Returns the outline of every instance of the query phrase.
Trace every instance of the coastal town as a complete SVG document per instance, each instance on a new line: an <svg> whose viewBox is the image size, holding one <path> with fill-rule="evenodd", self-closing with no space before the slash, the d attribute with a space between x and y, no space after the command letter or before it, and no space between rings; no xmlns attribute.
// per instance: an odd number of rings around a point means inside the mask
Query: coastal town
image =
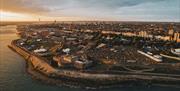
<svg viewBox="0 0 180 91"><path fill-rule="evenodd" d="M81 73L99 74L114 75L130 74L137 75L147 75L151 77L153 76L166 77L171 77L171 79L176 79L177 82L172 82L165 79L165 83L174 83L178 85L180 84L178 79L180 79L180 23L165 23L131 22L58 22L54 21L53 23L36 23L32 24L20 25L17 28L17 34L20 38L14 42L16 46L26 51L30 54L26 59L31 58L30 56L33 55L45 60L42 61L47 64L49 68L39 65L38 62L32 64L34 68L39 70L43 73L49 73L49 69L52 68L59 72L60 71L68 71L70 75L72 72L81 72L73 75L77 75ZM51 76L58 75L53 73L49 75Z"/></svg>
<svg viewBox="0 0 180 91"><path fill-rule="evenodd" d="M0 91L102 91L180 91L180 0L0 0L0 64Z"/></svg>

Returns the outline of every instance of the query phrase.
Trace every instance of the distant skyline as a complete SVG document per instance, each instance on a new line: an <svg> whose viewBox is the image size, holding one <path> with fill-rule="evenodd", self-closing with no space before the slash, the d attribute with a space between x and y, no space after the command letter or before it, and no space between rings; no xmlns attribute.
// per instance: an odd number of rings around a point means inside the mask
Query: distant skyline
<svg viewBox="0 0 180 91"><path fill-rule="evenodd" d="M106 21L149 21L176 22L180 22L180 0L0 0L0 20L3 21L38 21L39 17L43 21L55 21L53 20L62 21L93 21L97 20Z"/></svg>

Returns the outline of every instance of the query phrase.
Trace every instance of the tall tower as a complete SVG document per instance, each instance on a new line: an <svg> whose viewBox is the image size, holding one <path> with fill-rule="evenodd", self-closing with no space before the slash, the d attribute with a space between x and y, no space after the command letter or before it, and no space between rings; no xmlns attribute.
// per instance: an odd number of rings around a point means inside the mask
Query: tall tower
<svg viewBox="0 0 180 91"><path fill-rule="evenodd" d="M171 24L169 27L168 35L170 36L170 40L173 40L174 30L173 31L173 26Z"/></svg>
<svg viewBox="0 0 180 91"><path fill-rule="evenodd" d="M173 35L174 31L171 27L168 32L169 35Z"/></svg>
<svg viewBox="0 0 180 91"><path fill-rule="evenodd" d="M174 41L178 42L180 39L180 33L176 32L175 34L174 32Z"/></svg>
<svg viewBox="0 0 180 91"><path fill-rule="evenodd" d="M163 32L161 31L163 31L163 26L161 25L159 25L159 31Z"/></svg>

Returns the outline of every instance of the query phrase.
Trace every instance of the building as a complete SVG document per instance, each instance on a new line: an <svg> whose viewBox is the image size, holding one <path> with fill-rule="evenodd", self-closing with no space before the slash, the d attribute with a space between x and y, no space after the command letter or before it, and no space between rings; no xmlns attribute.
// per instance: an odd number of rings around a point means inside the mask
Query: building
<svg viewBox="0 0 180 91"><path fill-rule="evenodd" d="M89 60L85 59L79 59L74 62L74 67L78 69L85 69L91 66L92 66L92 64L93 62Z"/></svg>
<svg viewBox="0 0 180 91"><path fill-rule="evenodd" d="M169 29L168 34L170 37L170 41L174 40L173 39L173 37L174 31L172 26L170 26Z"/></svg>
<svg viewBox="0 0 180 91"><path fill-rule="evenodd" d="M173 40L177 42L180 42L180 33L176 32L175 34L174 32L174 36Z"/></svg>
<svg viewBox="0 0 180 91"><path fill-rule="evenodd" d="M136 34L131 32L125 32L123 33L122 34L122 35L131 37L136 36Z"/></svg>
<svg viewBox="0 0 180 91"><path fill-rule="evenodd" d="M170 36L161 36L158 38L164 41L170 41Z"/></svg>
<svg viewBox="0 0 180 91"><path fill-rule="evenodd" d="M148 37L148 35L146 31L140 31L139 33L139 37Z"/></svg>
<svg viewBox="0 0 180 91"><path fill-rule="evenodd" d="M43 57L46 56L50 56L51 54L48 50L44 48L39 48L41 49L37 49L33 51L34 53L38 55Z"/></svg>
<svg viewBox="0 0 180 91"><path fill-rule="evenodd" d="M58 65L60 67L70 67L71 66L72 67L73 66L73 62L77 60L77 57L76 56L68 55L64 55L60 56L54 56L53 59Z"/></svg>
<svg viewBox="0 0 180 91"><path fill-rule="evenodd" d="M79 69L84 69L88 67L92 66L92 61L86 59L81 57L70 55L64 55L60 56L54 56L53 59L56 64L60 67L73 67Z"/></svg>
<svg viewBox="0 0 180 91"><path fill-rule="evenodd" d="M169 28L168 35L170 35L172 36L174 34L174 30L171 28L170 30Z"/></svg>
<svg viewBox="0 0 180 91"><path fill-rule="evenodd" d="M168 34L169 35L173 35L174 34L174 30L173 29L169 29Z"/></svg>

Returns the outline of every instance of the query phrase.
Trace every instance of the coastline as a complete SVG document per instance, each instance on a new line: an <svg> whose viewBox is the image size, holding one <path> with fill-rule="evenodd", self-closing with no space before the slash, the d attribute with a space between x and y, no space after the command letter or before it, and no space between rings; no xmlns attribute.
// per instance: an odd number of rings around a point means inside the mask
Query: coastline
<svg viewBox="0 0 180 91"><path fill-rule="evenodd" d="M26 59L27 66L26 67L28 73L31 74L32 78L42 81L44 83L60 86L76 87L89 88L93 89L98 88L114 87L115 85L113 84L117 84L118 86L125 85L130 85L130 83L134 84L135 85L139 84L141 85L145 85L149 86L150 85L154 85L154 82L161 83L163 84L165 81L165 84L170 83L169 85L170 87L171 83L175 85L180 86L180 78L176 79L172 79L165 77L163 79L163 77L151 76L153 77L138 75L112 75L114 74L110 75L109 74L107 78L106 75L101 74L100 75L103 79L93 78L94 75L98 75L100 74L97 74L83 73L81 72L77 73L77 72L73 73L72 71L66 71L74 74L74 76L66 74L66 72L64 73L61 72L58 76L53 76L46 73L42 73L44 72L39 70L33 65L32 61L38 61L38 60L39 59L30 56L32 54L27 51L21 48L14 44L15 40L13 41L12 42L10 46L9 44L9 47L21 55ZM81 78L81 76L77 76L77 74L84 75L86 75L86 76ZM86 79L87 76L89 78ZM91 77L90 78L89 76L93 76ZM36 60L34 59L38 59ZM104 78L103 77L104 75Z"/></svg>

